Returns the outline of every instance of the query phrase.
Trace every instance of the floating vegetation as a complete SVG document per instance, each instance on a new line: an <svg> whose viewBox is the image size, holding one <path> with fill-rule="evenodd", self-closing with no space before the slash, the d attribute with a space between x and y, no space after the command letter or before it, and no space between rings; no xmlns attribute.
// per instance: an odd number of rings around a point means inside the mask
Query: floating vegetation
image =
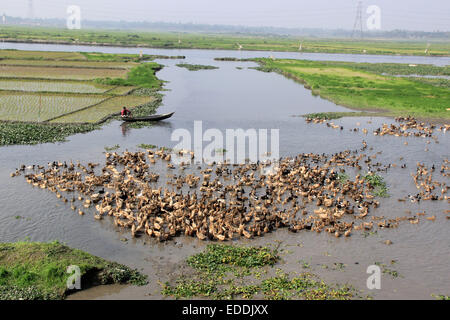
<svg viewBox="0 0 450 320"><path fill-rule="evenodd" d="M349 175L344 172L339 172L337 176L337 180L342 184L346 183L349 179Z"/></svg>
<svg viewBox="0 0 450 320"><path fill-rule="evenodd" d="M363 178L372 190L372 194L375 196L382 197L388 197L389 195L387 191L388 191L388 189L386 183L383 178L379 175L374 173L367 173Z"/></svg>
<svg viewBox="0 0 450 320"><path fill-rule="evenodd" d="M342 263L334 263L333 266L333 268L331 269L336 270L342 271L346 268L346 264Z"/></svg>
<svg viewBox="0 0 450 320"><path fill-rule="evenodd" d="M223 148L219 148L215 150L216 153L223 154L227 152L227 150Z"/></svg>
<svg viewBox="0 0 450 320"><path fill-rule="evenodd" d="M62 142L69 136L80 133L85 133L99 128L99 125L89 124L76 125L70 124L45 124L37 123L15 122L0 122L0 146L6 145L25 144L33 144L53 142Z"/></svg>
<svg viewBox="0 0 450 320"><path fill-rule="evenodd" d="M206 70L218 69L218 67L209 65L205 65L191 64L181 63L183 64L176 64L176 66L190 70L188 71Z"/></svg>
<svg viewBox="0 0 450 320"><path fill-rule="evenodd" d="M81 281L84 286L89 286L102 284L123 283L142 285L147 283L147 277L128 267L114 262L110 262L77 249L70 248L58 242L45 243L29 242L18 242L16 243L0 243L0 300L35 300L62 299L69 293L67 282L71 274L67 272L68 267L74 265L79 266L81 274Z"/></svg>
<svg viewBox="0 0 450 320"><path fill-rule="evenodd" d="M218 57L214 58L214 60L219 61L238 61L242 62L253 61L255 60L251 58L249 59L245 59L244 57L244 59L232 57Z"/></svg>
<svg viewBox="0 0 450 320"><path fill-rule="evenodd" d="M311 268L311 264L309 262L302 260L300 260L299 263L301 264L303 269L309 269Z"/></svg>
<svg viewBox="0 0 450 320"><path fill-rule="evenodd" d="M111 147L104 146L106 147L104 147L105 151L112 151L116 150L120 148L120 145L117 144Z"/></svg>
<svg viewBox="0 0 450 320"><path fill-rule="evenodd" d="M139 144L138 147L138 148L145 149L154 149L159 148L155 145L151 144L147 144L141 143L143 144Z"/></svg>
<svg viewBox="0 0 450 320"><path fill-rule="evenodd" d="M438 300L450 300L450 296L444 295L439 295L433 294L430 296L432 296Z"/></svg>
<svg viewBox="0 0 450 320"><path fill-rule="evenodd" d="M160 70L163 66L153 62L146 62L132 68L126 75L126 77L115 78L111 78L107 75L102 77L95 80L96 82L109 85L126 86L136 86L148 88L160 88L162 82L156 77L155 73Z"/></svg>
<svg viewBox="0 0 450 320"><path fill-rule="evenodd" d="M387 268L387 265L379 262L375 262L375 265L379 266L381 269L383 274L387 274L391 276L392 278L396 278L400 276L398 272L396 270Z"/></svg>
<svg viewBox="0 0 450 320"><path fill-rule="evenodd" d="M194 269L194 274L188 276L182 275L171 284L167 281L162 287L162 294L166 296L172 296L176 298L198 298L203 297L213 299L234 299L239 298L252 299L256 296L266 299L284 300L289 299L309 299L313 300L330 299L351 299L357 295L357 291L348 286L327 285L316 276L309 273L303 273L293 277L280 269L276 270L276 275L268 277L267 272L279 259L277 252L265 247L246 247L222 245L208 245L205 253L200 253L187 258L187 264Z"/></svg>
<svg viewBox="0 0 450 320"><path fill-rule="evenodd" d="M356 117L369 116L373 116L374 114L366 112L325 112L321 113L313 113L302 115L302 117L313 120L315 119L326 120L339 119L343 117Z"/></svg>
<svg viewBox="0 0 450 320"><path fill-rule="evenodd" d="M205 252L199 253L195 255L191 256L187 259L187 264L195 269L205 271L208 273L218 273L222 275L237 268L247 269L256 268L254 267L273 266L280 258L276 250L273 250L267 247L243 247L228 245L220 245L215 244L207 246Z"/></svg>

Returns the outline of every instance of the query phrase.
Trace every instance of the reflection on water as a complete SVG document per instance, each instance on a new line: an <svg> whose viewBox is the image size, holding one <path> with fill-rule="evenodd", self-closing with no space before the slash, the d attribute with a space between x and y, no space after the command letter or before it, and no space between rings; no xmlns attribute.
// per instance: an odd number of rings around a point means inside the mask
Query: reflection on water
<svg viewBox="0 0 450 320"><path fill-rule="evenodd" d="M129 132L130 128L129 130L128 125L126 122L123 122L120 126L123 138L124 137L126 137L128 132Z"/></svg>
<svg viewBox="0 0 450 320"><path fill-rule="evenodd" d="M186 55L186 63L216 65L219 69L192 72L175 66L177 60L157 60L166 66L157 75L167 82L162 105L157 113L176 112L171 118L140 129L134 129L119 121L113 121L94 132L72 136L64 143L0 147L0 227L1 241L14 241L29 238L36 241L59 240L97 255L136 267L142 267L149 275L162 260L167 267L204 247L205 243L192 239L177 240L184 247L178 247L176 243L159 244L143 239L124 242L123 237L129 238L129 232L116 229L110 220L97 221L89 214L81 217L55 197L53 193L30 187L22 177L12 179L8 175L22 164L46 164L52 160L104 163L104 147L113 144L120 144L118 152L139 150L136 146L143 143L171 147L176 143L170 140L173 129L184 128L191 131L195 120L202 120L204 132L207 128L228 129L280 129L280 156L302 153L332 153L360 148L364 139L371 149L371 153L382 152L376 159L384 164L396 163L399 167L391 169L385 177L392 197L382 200L376 215L395 216L405 215L405 210L416 212L425 210L429 216L436 214L436 222L423 222L418 225L403 225L393 230L383 230L367 238L356 236L349 239L331 239L328 235L303 232L294 235L280 230L262 238L243 242L262 245L268 241L281 240L287 243L304 243L306 248L294 250L295 255L316 255L320 252L328 251L343 261L358 261L361 270L355 268L353 275L337 274L344 281L359 281L365 286L365 267L377 261L396 258L401 264L401 272L409 282L395 287L405 297L414 296L409 289L413 287L422 292L420 297L429 296L430 292L448 294L449 283L448 268L450 264L449 221L443 218L444 202L402 203L396 199L417 191L410 175L418 162L440 166L443 160L449 157L450 143L447 134L436 132L439 143L426 143L427 139L386 136L374 136L370 133L384 123L390 123L393 119L381 118L345 118L333 121L345 130L334 130L323 125L308 124L301 118L292 116L306 113L349 110L313 95L299 84L280 75L248 69L254 63L213 61L214 56L236 56L238 52L222 51L142 49L146 54ZM276 57L382 62L395 62L448 64L449 58L372 56L277 53ZM40 50L70 50L138 53L141 49L18 44L2 43L3 47ZM349 131L358 123L369 130L369 135ZM242 57L267 56L267 52L241 52ZM388 247L381 242L387 238L395 244ZM408 169L399 169L400 163L406 163ZM166 174L165 168L161 168L161 176ZM382 291L387 297L393 292Z"/></svg>

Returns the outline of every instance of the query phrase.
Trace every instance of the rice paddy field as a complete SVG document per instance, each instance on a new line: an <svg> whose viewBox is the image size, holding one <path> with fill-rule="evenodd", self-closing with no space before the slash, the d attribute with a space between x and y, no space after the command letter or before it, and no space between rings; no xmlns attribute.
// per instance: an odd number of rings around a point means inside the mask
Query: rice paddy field
<svg viewBox="0 0 450 320"><path fill-rule="evenodd" d="M81 109L100 102L108 97L97 95L89 95L57 94L45 94L19 93L0 92L0 119L12 121L43 121L71 112Z"/></svg>
<svg viewBox="0 0 450 320"><path fill-rule="evenodd" d="M127 75L127 70L121 69L101 69L62 67L43 67L35 66L37 67L21 66L0 66L0 73L2 77L19 78L57 79L78 80L94 80L94 79L107 77L114 78L123 78Z"/></svg>
<svg viewBox="0 0 450 320"><path fill-rule="evenodd" d="M0 58L5 59L24 59L29 60L27 59L36 60L84 60L88 59L81 53L77 52L61 52L39 51L32 51L10 50L0 50Z"/></svg>
<svg viewBox="0 0 450 320"><path fill-rule="evenodd" d="M110 90L115 90L115 86L110 86L97 83L76 81L56 81L36 80L0 79L0 90L24 91L33 92L55 92L78 93L103 93ZM117 88L117 92L127 92L128 87L122 88Z"/></svg>
<svg viewBox="0 0 450 320"><path fill-rule="evenodd" d="M103 119L109 115L120 112L123 106L126 106L129 110L137 106L152 102L154 99L153 97L139 96L121 96L119 97L115 97L106 100L92 107L85 109L54 119L49 122L54 123L95 123Z"/></svg>
<svg viewBox="0 0 450 320"><path fill-rule="evenodd" d="M128 69L139 64L132 62L121 62L99 61L91 61L59 60L42 60L20 59L0 59L0 65L19 66L34 66L57 67L71 67L94 68L101 68L124 69Z"/></svg>

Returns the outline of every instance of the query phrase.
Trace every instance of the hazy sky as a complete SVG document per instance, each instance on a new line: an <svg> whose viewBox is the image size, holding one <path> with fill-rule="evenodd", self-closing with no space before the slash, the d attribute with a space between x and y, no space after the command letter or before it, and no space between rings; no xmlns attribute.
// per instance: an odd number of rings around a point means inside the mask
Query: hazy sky
<svg viewBox="0 0 450 320"><path fill-rule="evenodd" d="M172 22L189 22L201 24L220 24L258 26L303 27L318 27L328 29L340 28L347 29L352 29L355 20L357 0L222 0L93 0L0 0L0 12L12 16L19 16L26 17L29 13L29 1L33 3L33 12L35 17L50 18L63 18L67 16L66 11L68 5L80 5L82 19L95 20L159 21ZM381 13L381 30L403 29L432 31L436 30L445 31L450 31L450 0L363 0L363 25L365 29L367 16L366 10L369 5L376 5L380 7Z"/></svg>

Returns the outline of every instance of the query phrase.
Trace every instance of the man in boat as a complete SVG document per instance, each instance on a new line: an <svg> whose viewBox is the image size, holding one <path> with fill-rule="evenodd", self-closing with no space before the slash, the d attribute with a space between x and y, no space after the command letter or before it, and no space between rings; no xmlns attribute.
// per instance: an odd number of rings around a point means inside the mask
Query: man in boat
<svg viewBox="0 0 450 320"><path fill-rule="evenodd" d="M131 111L129 110L124 106L122 110L121 111L121 117L131 117Z"/></svg>

